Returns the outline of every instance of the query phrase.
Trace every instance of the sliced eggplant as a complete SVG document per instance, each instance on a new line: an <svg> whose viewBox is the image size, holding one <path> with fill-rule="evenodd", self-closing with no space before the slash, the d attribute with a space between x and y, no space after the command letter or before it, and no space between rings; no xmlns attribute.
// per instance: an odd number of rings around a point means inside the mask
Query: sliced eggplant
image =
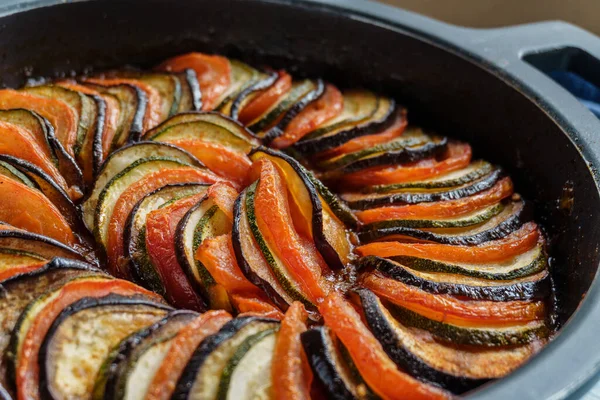
<svg viewBox="0 0 600 400"><path fill-rule="evenodd" d="M349 141L355 138L381 132L389 127L396 119L396 104L393 99L377 97L376 101L377 107L376 111L368 116L361 114L363 118L357 117L348 124L344 123L341 127L330 130L323 133L316 133L308 135L293 146L294 150L306 155L311 155L340 146ZM357 101L359 110L366 108L370 111L373 101L372 96L362 94L358 96ZM366 102L369 104L364 107L359 103ZM346 94L343 99L346 103ZM346 114L343 111L341 118ZM337 122L330 122L331 125Z"/></svg>
<svg viewBox="0 0 600 400"><path fill-rule="evenodd" d="M181 98L177 112L177 113L181 113L189 111L200 111L202 108L202 96L196 72L192 69L187 69L182 72L176 73L176 75L180 81L181 85Z"/></svg>
<svg viewBox="0 0 600 400"><path fill-rule="evenodd" d="M159 273L153 264L147 252L145 237L146 216L152 211L173 200L185 197L206 191L208 185L191 183L187 184L181 184L167 185L154 191L146 196L136 204L129 215L125 225L124 236L124 248L128 259L130 263L129 270L135 282L146 288L162 295L166 295L166 291Z"/></svg>
<svg viewBox="0 0 600 400"><path fill-rule="evenodd" d="M504 174L501 169L495 169L487 175L478 180L466 184L461 186L438 191L426 190L422 190L415 191L414 189L404 190L402 189L384 194L360 193L350 193L344 194L340 197L353 209L365 210L382 206L387 206L397 204L414 204L426 202L448 201L468 197L489 189L493 187L496 183Z"/></svg>
<svg viewBox="0 0 600 400"><path fill-rule="evenodd" d="M100 195L110 181L119 173L138 160L151 157L164 157L177 159L184 163L200 167L203 165L196 158L181 148L168 144L153 142L139 142L121 148L113 153L105 160L95 181L94 186L87 197L82 206L84 221L89 230L93 230L94 220L94 215Z"/></svg>
<svg viewBox="0 0 600 400"><path fill-rule="evenodd" d="M232 104L240 94L260 81L264 80L265 75L259 71L248 65L239 61L230 59L231 73L231 82L228 88L216 102L218 105L214 110L226 115L230 115L231 108Z"/></svg>
<svg viewBox="0 0 600 400"><path fill-rule="evenodd" d="M48 260L57 257L68 258L83 261L86 259L86 255L79 252L51 238L44 236L20 230L0 230L0 248L11 249L24 252L34 253Z"/></svg>
<svg viewBox="0 0 600 400"><path fill-rule="evenodd" d="M504 376L519 366L525 361L539 348L541 344L487 349L467 346L447 345L437 341L426 332L415 328L409 328L395 320L393 316L373 293L365 289L360 289L359 294L363 312L368 325L381 344L386 353L399 367L419 379L439 385L457 394L463 393L480 385L490 380Z"/></svg>
<svg viewBox="0 0 600 400"><path fill-rule="evenodd" d="M535 274L511 280L491 280L454 274L440 273L432 273L413 270L401 264L388 259L374 256L367 256L358 260L357 266L362 269L376 269L388 277L402 282L409 285L416 286L425 291L437 294L446 294L476 300L506 301L517 300L542 300L548 297L551 291L550 275L546 269Z"/></svg>
<svg viewBox="0 0 600 400"><path fill-rule="evenodd" d="M160 320L172 309L167 306L134 297L127 297L114 294L99 298L85 298L74 303L64 309L54 321L43 341L39 354L39 367L40 377L39 384L41 397L59 399L88 397L92 390L97 375L103 361L109 353L123 338Z"/></svg>
<svg viewBox="0 0 600 400"><path fill-rule="evenodd" d="M24 174L8 162L3 159L7 156L2 154L0 160L0 175L5 176L24 185L34 189L39 189L38 185L25 174ZM9 156L7 157L16 158L16 157Z"/></svg>
<svg viewBox="0 0 600 400"><path fill-rule="evenodd" d="M492 280L509 280L516 279L539 273L548 267L548 258L545 252L542 243L532 249L509 260L503 262L470 264L466 263L450 263L422 258L407 256L397 256L389 258L393 261L408 267L414 270L425 272L434 272L464 275L476 278Z"/></svg>
<svg viewBox="0 0 600 400"><path fill-rule="evenodd" d="M164 318L147 328L139 330L123 339L110 353L104 362L95 381L92 398L98 400L102 399L111 400L123 399L132 400L144 400L147 390L158 368L171 345L171 340L176 336L178 332L199 315L197 313L185 310L178 310L170 313Z"/></svg>
<svg viewBox="0 0 600 400"><path fill-rule="evenodd" d="M225 324L219 332L203 340L190 359L178 381L172 399L217 399L221 385L221 379L226 373L226 369L238 349L250 338L262 332L278 329L279 322L275 320L251 317L238 317ZM268 380L269 376L262 376L261 380Z"/></svg>
<svg viewBox="0 0 600 400"><path fill-rule="evenodd" d="M480 224L470 227L463 228L419 229L399 226L377 229L373 229L359 233L359 237L362 243L383 240L420 241L433 242L445 244L470 246L479 245L492 240L497 240L505 237L517 230L525 223L531 219L531 210L521 201L508 203L499 214Z"/></svg>
<svg viewBox="0 0 600 400"><path fill-rule="evenodd" d="M231 232L232 226L231 222L224 212L215 203L211 198L204 198L189 210L180 221L176 229L175 242L175 249L178 261L188 276L189 280L197 291L202 295L208 304L214 304L214 299L211 298L211 287L217 283L203 264L195 258L196 251L205 239L211 238Z"/></svg>
<svg viewBox="0 0 600 400"><path fill-rule="evenodd" d="M343 345L327 327L321 326L307 331L301 334L303 348L314 375L317 386L326 397L335 400L374 399L378 398L370 389L361 377L351 359L344 351Z"/></svg>
<svg viewBox="0 0 600 400"><path fill-rule="evenodd" d="M262 79L259 80L242 91L241 91L233 101L230 108L229 114L233 119L238 120L239 112L252 97L253 99L253 95L258 92L266 89L273 85L277 81L278 75L276 72L271 72L264 75Z"/></svg>

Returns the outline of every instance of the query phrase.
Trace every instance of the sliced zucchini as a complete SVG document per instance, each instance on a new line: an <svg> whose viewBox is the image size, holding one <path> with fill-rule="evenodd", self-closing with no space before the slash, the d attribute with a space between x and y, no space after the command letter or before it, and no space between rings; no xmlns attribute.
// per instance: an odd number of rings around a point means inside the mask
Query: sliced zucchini
<svg viewBox="0 0 600 400"><path fill-rule="evenodd" d="M40 375L39 384L41 396L47 398L87 398L92 391L95 380L103 361L109 353L123 338L160 320L172 309L167 306L134 297L127 297L114 294L99 298L85 298L74 303L64 309L54 321L43 341L39 354L39 369Z"/></svg>
<svg viewBox="0 0 600 400"><path fill-rule="evenodd" d="M10 163L5 160L5 156L6 157L17 159L16 157L8 156L2 154L0 160L0 175L5 176L24 185L34 189L39 189L38 185L25 174L21 172Z"/></svg>
<svg viewBox="0 0 600 400"><path fill-rule="evenodd" d="M551 291L550 275L546 269L534 274L510 280L490 280L462 275L437 272L433 273L414 270L388 259L374 256L367 256L358 260L357 267L366 269L373 268L378 270L388 277L419 288L430 293L445 294L476 300L506 301L517 300L542 300L548 297Z"/></svg>
<svg viewBox="0 0 600 400"><path fill-rule="evenodd" d="M299 82L294 82L290 91L262 115L249 123L247 125L249 129L260 137L265 137L267 129L293 108L295 104L299 102L306 96L318 89L319 85L319 82L312 81L307 79Z"/></svg>
<svg viewBox="0 0 600 400"><path fill-rule="evenodd" d="M38 265L42 262L48 261L49 260L35 253L11 249L12 248L0 248L0 275L8 271L19 271L22 267Z"/></svg>
<svg viewBox="0 0 600 400"><path fill-rule="evenodd" d="M19 230L0 230L0 248L11 249L17 251L32 253L36 254L45 259L51 259L55 257L60 257L83 261L86 259L85 255L80 253L73 249L51 238L37 234Z"/></svg>
<svg viewBox="0 0 600 400"><path fill-rule="evenodd" d="M100 195L107 185L114 177L136 161L142 159L152 157L165 157L177 159L184 163L200 167L202 164L193 156L181 148L168 144L153 142L139 142L121 148L113 153L105 160L90 192L82 206L84 221L89 230L93 230L94 226L94 215Z"/></svg>
<svg viewBox="0 0 600 400"><path fill-rule="evenodd" d="M398 322L375 295L368 290L362 289L359 292L363 312L368 325L381 344L388 355L400 368L421 380L431 382L458 394L463 393L480 385L490 380L504 376L519 366L533 354L537 346L515 346L503 348L479 348L468 346L448 345L437 341L426 332L419 329L411 328Z"/></svg>
<svg viewBox="0 0 600 400"><path fill-rule="evenodd" d="M178 332L199 315L197 313L185 310L178 310L170 313L165 317L147 328L137 331L123 339L110 353L104 361L96 379L91 399L98 400L104 399L109 400L125 399L130 400L144 400L147 390L158 368L171 345L171 341Z"/></svg>
<svg viewBox="0 0 600 400"><path fill-rule="evenodd" d="M465 168L439 175L434 178L424 180L407 182L385 185L381 185L367 186L362 190L366 193L388 193L404 189L437 189L450 188L464 185L480 179L492 172L494 168L491 164L483 160L479 160L471 163Z"/></svg>
<svg viewBox="0 0 600 400"><path fill-rule="evenodd" d="M229 219L223 211L216 205L212 199L204 198L189 210L180 221L176 229L175 242L175 249L178 261L186 273L190 281L194 287L205 299L208 304L216 305L216 301L211 296L211 289L216 283L210 273L202 263L195 258L196 251L204 240L231 232L232 225Z"/></svg>
<svg viewBox="0 0 600 400"><path fill-rule="evenodd" d="M455 245L479 245L492 240L497 240L505 237L517 230L526 222L531 219L531 210L525 205L523 201L509 202L500 213L484 222L473 226L462 228L440 228L442 229L430 228L425 230L398 226L386 228L374 229L359 233L360 242L369 242L383 240L424 241Z"/></svg>
<svg viewBox="0 0 600 400"><path fill-rule="evenodd" d="M542 243L532 249L508 261L497 263L479 263L475 264L461 263L450 263L422 258L407 256L400 256L390 257L391 260L415 270L425 272L434 272L456 274L477 278L493 280L508 280L520 278L538 273L548 267L548 261Z"/></svg>
<svg viewBox="0 0 600 400"><path fill-rule="evenodd" d="M311 155L340 146L353 139L362 136L378 133L388 128L396 119L396 105L394 99L384 98L376 98L377 110L368 116L366 112L352 121L349 123L344 123L340 126L322 133L308 135L298 142L293 146L294 150L302 154ZM356 100L359 104L358 109L362 111L363 109L371 110L373 100L372 96L359 93ZM359 103L363 102L367 103L364 107ZM346 94L343 99L346 103ZM346 114L343 111L341 118ZM337 122L330 122L331 125Z"/></svg>
<svg viewBox="0 0 600 400"><path fill-rule="evenodd" d="M225 373L229 363L236 354L236 352L247 340L255 335L265 331L271 331L278 328L279 324L276 320L251 317L238 317L225 324L219 332L205 339L195 351L180 377L172 397L174 399L185 399L190 398L199 400L206 399L217 399L221 383L221 379ZM267 376L262 378L266 380Z"/></svg>
<svg viewBox="0 0 600 400"><path fill-rule="evenodd" d="M348 206L354 209L362 210L397 204L414 204L426 202L448 201L468 197L489 189L493 187L499 179L503 177L505 173L500 169L496 169L480 179L461 186L440 190L426 190L402 189L383 194L375 193L349 193L341 195L342 199L347 202Z"/></svg>
<svg viewBox="0 0 600 400"><path fill-rule="evenodd" d="M231 82L228 88L219 99L215 103L219 105L214 110L226 115L230 115L231 108L232 104L239 95L241 93L258 82L264 79L265 76L261 72L246 64L239 61L230 59L231 71Z"/></svg>
<svg viewBox="0 0 600 400"><path fill-rule="evenodd" d="M278 78L278 74L275 72L271 72L267 74L263 74L263 79L259 80L242 91L241 91L233 101L230 108L229 114L233 119L237 120L239 115L239 111L246 105L249 100L253 98L253 95L260 91L268 88L276 82Z"/></svg>
<svg viewBox="0 0 600 400"><path fill-rule="evenodd" d="M145 237L146 216L152 211L173 200L185 197L206 191L209 185L190 183L188 184L177 184L164 186L147 195L136 204L129 215L124 230L124 247L127 258L130 263L129 270L135 282L146 288L162 295L166 295L166 291L159 273L154 266L147 252Z"/></svg>
<svg viewBox="0 0 600 400"><path fill-rule="evenodd" d="M202 97L200 88L196 73L193 69L187 69L182 72L176 73L176 75L180 81L181 85L181 98L177 112L177 113L181 113L189 111L200 111L202 108Z"/></svg>
<svg viewBox="0 0 600 400"><path fill-rule="evenodd" d="M330 329L324 326L320 326L301 333L301 339L303 348L314 375L317 386L324 395L333 400L350 400L359 399L370 400L378 398L370 389L361 377L351 359L344 352L343 344L337 339Z"/></svg>

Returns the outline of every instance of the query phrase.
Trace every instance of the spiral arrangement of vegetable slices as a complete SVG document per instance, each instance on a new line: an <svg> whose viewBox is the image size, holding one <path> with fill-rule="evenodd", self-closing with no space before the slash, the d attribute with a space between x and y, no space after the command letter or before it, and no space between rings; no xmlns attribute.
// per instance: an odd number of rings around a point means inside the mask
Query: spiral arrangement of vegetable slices
<svg viewBox="0 0 600 400"><path fill-rule="evenodd" d="M483 160L473 160L470 145L409 125L408 112L393 100L365 90L343 90L319 79L294 80L286 71L261 70L221 56L191 53L168 59L150 71L119 69L70 80L47 81L40 85L0 90L0 348L0 398L21 400L70 398L115 399L375 399L448 399L513 371L543 347L550 337L549 311L552 295L546 244L528 203L514 192L512 181L501 168Z"/></svg>

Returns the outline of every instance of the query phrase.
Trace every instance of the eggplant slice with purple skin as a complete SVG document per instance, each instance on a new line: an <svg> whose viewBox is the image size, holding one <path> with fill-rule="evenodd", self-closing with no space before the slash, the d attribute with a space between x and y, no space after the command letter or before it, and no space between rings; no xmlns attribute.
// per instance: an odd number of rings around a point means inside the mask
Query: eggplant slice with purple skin
<svg viewBox="0 0 600 400"><path fill-rule="evenodd" d="M44 258L49 260L55 257L59 257L90 262L96 266L97 260L90 260L91 255L80 253L64 244L53 239L45 236L20 230L0 230L0 248L6 248L36 254Z"/></svg>

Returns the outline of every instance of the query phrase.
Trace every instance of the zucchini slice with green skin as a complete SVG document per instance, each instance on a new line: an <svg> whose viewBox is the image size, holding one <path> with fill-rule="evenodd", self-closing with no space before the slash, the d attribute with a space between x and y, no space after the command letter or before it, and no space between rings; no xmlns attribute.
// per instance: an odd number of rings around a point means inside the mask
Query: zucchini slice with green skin
<svg viewBox="0 0 600 400"><path fill-rule="evenodd" d="M102 191L98 197L98 201L94 215L94 235L98 243L104 247L107 243L108 225L115 205L122 193L130 186L144 177L156 172L184 167L190 165L175 158L165 157L149 157L137 160L112 178L111 180Z"/></svg>
<svg viewBox="0 0 600 400"><path fill-rule="evenodd" d="M130 400L144 400L147 389L171 344L171 340L176 336L178 332L199 315L195 312L184 310L178 310L170 313L162 319L149 327L140 330L130 335L124 339L113 349L105 360L96 378L91 399L98 400L104 399L109 400L125 399Z"/></svg>
<svg viewBox="0 0 600 400"><path fill-rule="evenodd" d="M148 327L163 318L172 308L165 305L133 297L113 295L97 298L85 298L74 303L67 307L57 316L45 337L39 352L40 392L42 398L81 398L89 396L102 363L111 350L124 338L136 331Z"/></svg>
<svg viewBox="0 0 600 400"><path fill-rule="evenodd" d="M271 319L251 317L238 317L225 324L219 332L206 338L197 348L189 361L180 377L173 394L172 399L217 399L221 378L226 367L238 348L249 338L261 332L277 329L279 325L279 321Z"/></svg>
<svg viewBox="0 0 600 400"><path fill-rule="evenodd" d="M45 236L20 230L0 230L0 248L4 248L37 254L42 257L49 260L55 257L60 257L82 261L86 260L86 256L60 242Z"/></svg>
<svg viewBox="0 0 600 400"><path fill-rule="evenodd" d="M181 87L181 97L177 113L181 113L189 111L200 111L202 108L202 97L200 88L196 73L193 69L187 69L183 71L175 74L180 81Z"/></svg>
<svg viewBox="0 0 600 400"><path fill-rule="evenodd" d="M476 278L494 280L507 280L516 279L538 273L548 267L548 259L543 247L541 244L509 261L500 263L482 264L450 263L422 258L407 256L398 256L392 257L389 259L415 270L425 272L434 272L456 274L468 276Z"/></svg>
<svg viewBox="0 0 600 400"><path fill-rule="evenodd" d="M355 138L382 132L395 122L397 106L393 99L385 98L377 98L377 110L371 115L348 125L344 124L340 129L333 130L312 138L312 134L308 135L293 146L294 150L305 155L311 155L340 146ZM346 102L346 95L344 99Z"/></svg>
<svg viewBox="0 0 600 400"><path fill-rule="evenodd" d="M256 243L273 274L289 298L293 301L298 301L302 302L308 311L316 311L316 306L311 302L306 294L302 293L290 276L284 264L274 253L260 231L257 223L254 204L254 197L258 181L248 187L244 192L244 200L246 211L246 215L249 229Z"/></svg>
<svg viewBox="0 0 600 400"><path fill-rule="evenodd" d="M507 204L502 211L497 215L484 222L473 227L442 229L434 229L424 230L398 226L386 228L374 229L358 233L360 240L364 243L381 240L412 240L432 242L455 245L479 245L492 240L497 240L505 237L517 230L525 223L531 220L532 214L530 209L523 201L518 201Z"/></svg>
<svg viewBox="0 0 600 400"><path fill-rule="evenodd" d="M6 157L17 158L10 156L0 155L0 171L0 175L5 176L9 178L33 189L39 190L38 185L25 174L22 173L9 162L4 159Z"/></svg>
<svg viewBox="0 0 600 400"><path fill-rule="evenodd" d="M227 130L238 138L247 142L254 146L258 146L259 142L255 135L240 123L228 117L213 111L203 111L199 112L189 112L177 114L149 131L145 133L145 138L150 138L158 136L164 131L176 125L200 121L216 125Z"/></svg>
<svg viewBox="0 0 600 400"><path fill-rule="evenodd" d="M306 79L306 80L292 83L292 87L285 97L281 99L262 115L253 121L247 124L249 130L256 133L261 138L265 137L266 133L265 129L269 128L274 123L282 116L293 109L293 108L297 103L301 102L304 97L309 95L316 90L318 90L320 81L316 82L311 80Z"/></svg>
<svg viewBox="0 0 600 400"><path fill-rule="evenodd" d="M272 364L279 326L264 330L248 337L241 343L229 360L222 373L216 398L220 400L265 399L269 398L272 384L271 375Z"/></svg>
<svg viewBox="0 0 600 400"><path fill-rule="evenodd" d="M253 94L257 92L268 88L274 84L278 78L278 74L273 71L263 76L265 77L259 80L242 91L241 91L233 101L230 108L229 114L233 119L237 120L239 116L239 112L243 107L247 101L251 99Z"/></svg>
<svg viewBox="0 0 600 400"><path fill-rule="evenodd" d="M546 269L535 274L511 280L489 280L454 274L436 273L429 273L411 269L391 260L375 256L366 256L358 260L357 266L362 269L375 268L386 276L412 286L416 286L425 291L437 294L446 294L474 300L508 301L515 300L542 300L548 297L551 291L550 275Z"/></svg>
<svg viewBox="0 0 600 400"><path fill-rule="evenodd" d="M224 212L216 205L212 199L204 198L189 210L180 221L176 229L175 240L175 248L177 259L179 263L186 273L195 290L203 296L207 304L211 304L210 288L217 283L203 264L195 258L196 251L204 240L231 232L232 224Z"/></svg>
<svg viewBox="0 0 600 400"><path fill-rule="evenodd" d="M203 166L193 155L178 147L164 143L152 142L139 142L121 148L111 154L104 162L91 190L82 205L82 210L85 224L91 232L94 225L94 214L100 195L110 181L119 173L138 160L150 157L166 157L180 160L181 162L199 167Z"/></svg>
<svg viewBox="0 0 600 400"><path fill-rule="evenodd" d="M285 290L283 286L278 281L264 257L255 240L249 224L246 206L247 189L238 196L234 204L234 218L232 230L232 243L237 263L241 270L248 280L261 289L273 302L279 309L286 310L294 300Z"/></svg>
<svg viewBox="0 0 600 400"><path fill-rule="evenodd" d="M419 181L406 182L386 185L376 185L363 188L363 193L390 193L398 190L415 189L439 189L450 188L464 185L480 179L492 172L494 168L491 164L482 160L473 162L465 168L440 175L430 179Z"/></svg>
<svg viewBox="0 0 600 400"><path fill-rule="evenodd" d="M216 111L229 116L232 104L241 93L258 82L264 79L264 75L258 70L240 61L230 59L231 73L231 81L229 87L223 94L220 99L214 103L219 105L214 109Z"/></svg>
<svg viewBox="0 0 600 400"><path fill-rule="evenodd" d="M352 209L364 210L384 206L399 204L416 204L424 202L433 202L454 200L471 196L489 189L495 185L498 180L504 176L504 172L500 169L496 169L482 178L464 185L448 189L437 191L433 190L417 191L412 190L406 191L397 191L384 194L362 193L352 193L342 194L341 197L348 205Z"/></svg>
<svg viewBox="0 0 600 400"><path fill-rule="evenodd" d="M147 195L136 204L129 215L124 228L124 247L126 256L130 263L128 268L134 281L138 284L161 295L165 295L166 291L159 273L154 266L147 252L146 246L145 235L146 217L150 212L159 208L170 201L203 192L207 190L208 185L191 183L187 184L177 184L164 186Z"/></svg>
<svg viewBox="0 0 600 400"><path fill-rule="evenodd" d="M373 400L379 398L370 389L361 377L349 356L344 353L343 345L326 326L321 326L302 333L301 338L303 348L314 375L317 386L324 395L333 400L352 400L356 399Z"/></svg>
<svg viewBox="0 0 600 400"><path fill-rule="evenodd" d="M83 147L86 139L95 137L95 125L97 121L98 113L97 107L95 101L90 97L80 92L63 87L54 85L42 85L22 88L22 90L35 95L59 100L70 106L75 112L78 118L78 125L76 141L73 148L75 155L78 155Z"/></svg>
<svg viewBox="0 0 600 400"><path fill-rule="evenodd" d="M122 146L128 141L138 140L143 132L143 121L147 111L148 105L148 99L146 93L138 87L132 84L126 83L116 84L112 85L87 82L85 80L81 83L102 93L114 95L119 100L120 109L118 127L111 146L113 150Z"/></svg>
<svg viewBox="0 0 600 400"><path fill-rule="evenodd" d="M380 221L364 225L363 224L362 231L367 231L381 229L386 229L396 227L403 227L419 229L448 229L472 227L484 223L502 212L505 207L505 203L500 202L495 204L458 217L443 219L404 219Z"/></svg>
<svg viewBox="0 0 600 400"><path fill-rule="evenodd" d="M275 126L271 127L265 134L263 138L263 143L268 144L283 134L286 128L292 120L295 117L310 104L320 98L325 93L325 84L321 79L317 80L315 89L309 92L292 106Z"/></svg>
<svg viewBox="0 0 600 400"><path fill-rule="evenodd" d="M252 160L256 160L260 158L267 158L275 163L284 172L289 191L299 208L308 206L307 201L311 204L310 221L314 243L318 251L330 267L334 269L341 269L352 260L352 246L344 223L330 207L328 202L322 198L314 183L315 179L310 177L310 173L297 161L283 153L265 148L261 146L249 154ZM327 198L332 201L333 195L326 193ZM337 207L338 212L345 210ZM308 212L304 217L309 217Z"/></svg>

